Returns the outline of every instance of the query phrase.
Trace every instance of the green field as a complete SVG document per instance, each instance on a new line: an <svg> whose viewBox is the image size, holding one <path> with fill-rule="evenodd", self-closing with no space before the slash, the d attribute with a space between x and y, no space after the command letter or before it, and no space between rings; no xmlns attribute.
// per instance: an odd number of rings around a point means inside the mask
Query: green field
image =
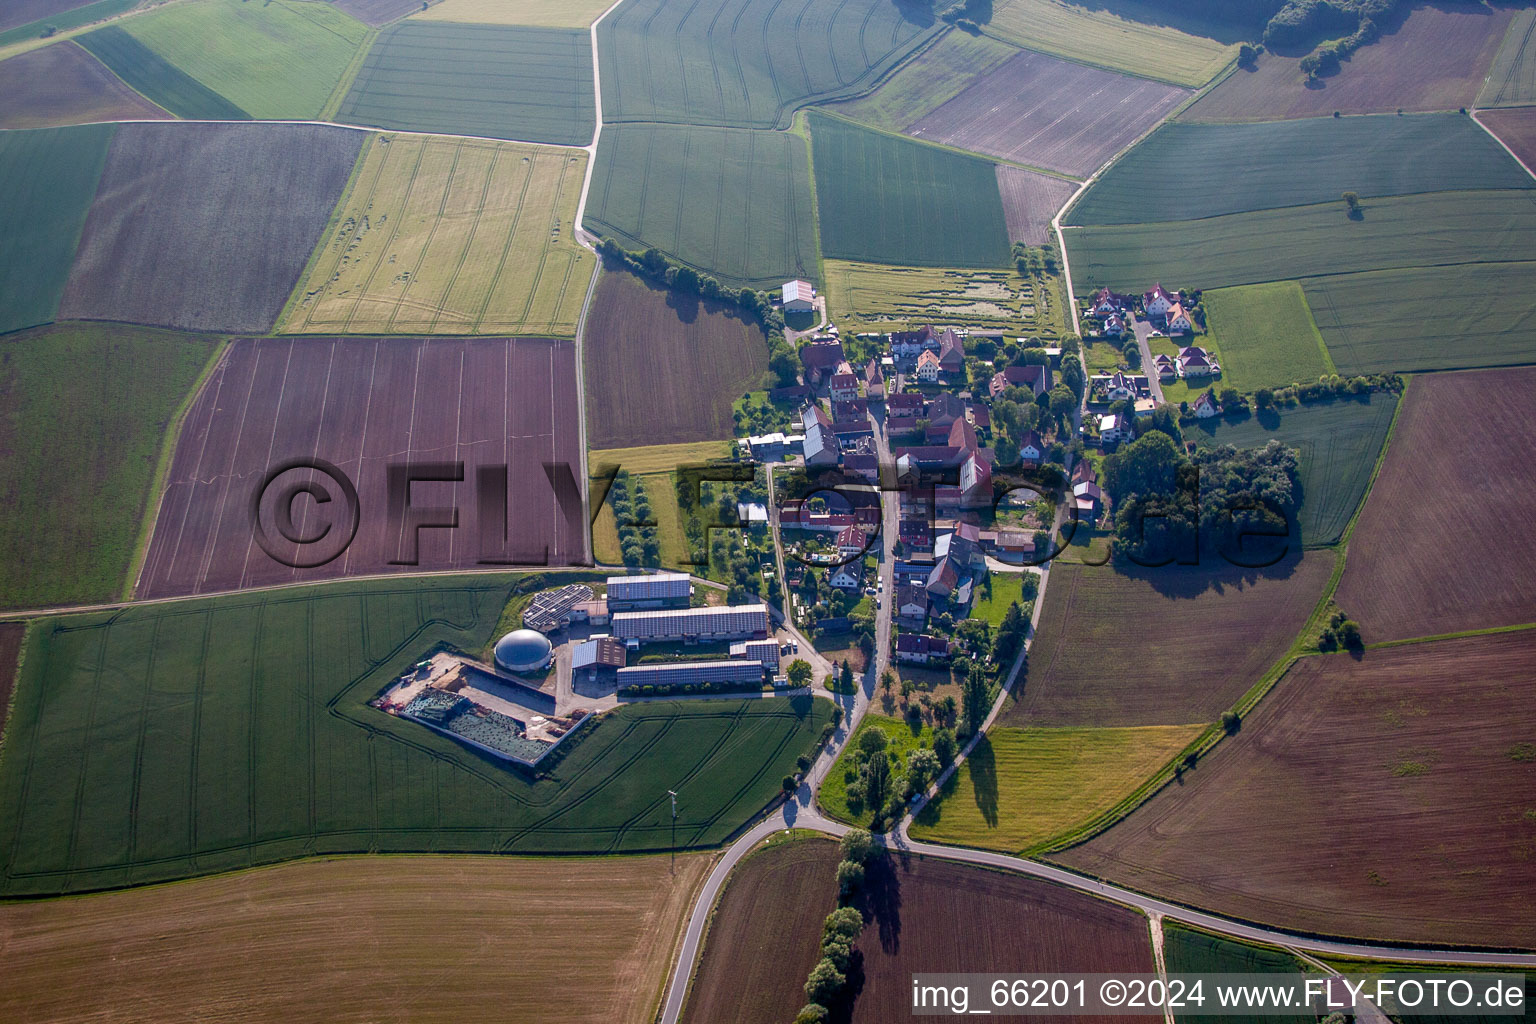
<svg viewBox="0 0 1536 1024"><path fill-rule="evenodd" d="M844 0L805 0L788 6L779 0L724 0L716 4L670 3L665 0L627 0L598 26L605 122L657 122L788 129L794 110L809 103L848 98L867 91L910 53L946 27L929 12L894 3L849 4Z"/></svg>
<svg viewBox="0 0 1536 1024"><path fill-rule="evenodd" d="M1018 602L1022 607L1025 603L1023 596L1023 578L1026 573L1016 572L989 572L986 583L979 587L969 617L987 621L995 627L1000 626L1011 604Z"/></svg>
<svg viewBox="0 0 1536 1024"><path fill-rule="evenodd" d="M596 123L590 35L584 30L406 21L384 29L369 52L339 111L338 121L413 131L479 136L558 145L585 146L591 143Z"/></svg>
<svg viewBox="0 0 1536 1024"><path fill-rule="evenodd" d="M856 780L855 759L858 737L868 730L879 730L887 736L886 753L893 756L892 784L905 776L906 756L918 747L932 747L933 728L925 725L917 733L903 720L873 711L866 714L844 747L817 794L817 800L821 808L833 818L867 826L873 818L873 810L864 806L859 814L854 814L848 806L847 789L850 782Z"/></svg>
<svg viewBox="0 0 1536 1024"><path fill-rule="evenodd" d="M671 473L680 466L697 465L711 460L731 457L735 446L734 441L722 440L613 449L595 449L589 452L588 464L595 474L604 467L614 467L635 474Z"/></svg>
<svg viewBox="0 0 1536 1024"><path fill-rule="evenodd" d="M1163 924L1163 949L1166 968L1169 973L1259 974L1264 973L1300 973L1314 968L1281 949L1245 943L1165 920ZM1276 1015L1252 1016L1221 1012L1220 1020L1235 1024L1315 1024L1316 1014L1308 1012L1290 1016ZM1203 1019L1197 1014L1180 1012L1177 1019Z"/></svg>
<svg viewBox="0 0 1536 1024"><path fill-rule="evenodd" d="M173 65L118 25L108 25L78 37L75 41L89 51L128 86L179 117L196 120L249 120L249 113Z"/></svg>
<svg viewBox="0 0 1536 1024"><path fill-rule="evenodd" d="M98 0L98 2L55 14L28 24L17 26L0 33L0 48L20 42L42 38L42 32L50 26L59 35L84 26L124 14L137 6L140 0Z"/></svg>
<svg viewBox="0 0 1536 1024"><path fill-rule="evenodd" d="M857 121L891 131L900 131L938 108L1017 52L1016 48L986 35L974 35L958 30L951 30L903 65L874 91L860 98L833 105L832 111Z"/></svg>
<svg viewBox="0 0 1536 1024"><path fill-rule="evenodd" d="M1491 262L1536 260L1536 192L1504 190L1437 193L1364 201L1362 218L1350 219L1342 202L1170 223L1073 228L1064 232L1078 290L1105 285L1120 291L1139 293L1158 281L1171 288L1214 288L1364 271Z"/></svg>
<svg viewBox="0 0 1536 1024"><path fill-rule="evenodd" d="M1511 304L1511 296L1528 296L1531 282L1536 279L1536 264L1515 262L1397 270L1311 279L1305 283L1306 295L1340 371L1352 374L1521 364L1536 361L1536 311L1526 299Z"/></svg>
<svg viewBox="0 0 1536 1024"><path fill-rule="evenodd" d="M910 827L911 836L920 840L1017 852L1033 848L1106 812L1160 769L1206 728L1203 724L1122 728L993 728Z"/></svg>
<svg viewBox="0 0 1536 1024"><path fill-rule="evenodd" d="M1310 382L1327 373L1336 372L1298 283L1292 282L1275 283L1206 291L1201 298L1206 310L1208 328L1219 340L1222 384L1246 392Z"/></svg>
<svg viewBox="0 0 1536 1024"><path fill-rule="evenodd" d="M670 125L605 125L590 190L584 228L614 238L631 250L655 247L732 286L776 287L792 276L816 276L817 256L808 161L804 141L793 133Z"/></svg>
<svg viewBox="0 0 1536 1024"><path fill-rule="evenodd" d="M990 161L872 130L847 121L814 112L809 115L823 254L829 258L911 266L970 268L1009 266L1010 248L994 166Z"/></svg>
<svg viewBox="0 0 1536 1024"><path fill-rule="evenodd" d="M657 543L660 567L694 570L683 525L683 517L677 501L675 476L672 471L646 472L631 470L633 478L643 486L651 511L650 519L656 526L639 529L641 535L653 534ZM594 556L598 562L607 565L620 565L624 559L617 532L618 525L610 502L605 499L592 526ZM603 464L589 458L589 465L596 468Z"/></svg>
<svg viewBox="0 0 1536 1024"><path fill-rule="evenodd" d="M1536 10L1527 9L1515 12L1477 100L1479 107L1514 106L1536 103Z"/></svg>
<svg viewBox="0 0 1536 1024"><path fill-rule="evenodd" d="M1168 26L1162 12L1123 0L1080 6L1059 0L993 0L991 19L983 26L985 31L1018 45L1078 61L1184 86L1198 87L1210 80L1236 57L1237 46Z"/></svg>
<svg viewBox="0 0 1536 1024"><path fill-rule="evenodd" d="M1285 409L1280 414L1267 413L1234 423L1222 418L1196 421L1185 428L1186 439L1202 444L1229 444L1240 448L1259 447L1273 439L1299 450L1302 500L1298 514L1303 543L1310 545L1335 544L1363 498L1395 412L1396 396L1379 392L1368 396L1344 398Z"/></svg>
<svg viewBox="0 0 1536 1024"><path fill-rule="evenodd" d="M1229 125L1167 123L1130 152L1084 194L1065 220L1072 224L1093 225L1192 220L1223 215L1339 201L1343 191L1354 191L1364 198L1455 190L1528 189L1536 184L1501 146L1468 117L1452 113L1326 118Z"/></svg>
<svg viewBox="0 0 1536 1024"><path fill-rule="evenodd" d="M309 119L319 116L369 32L364 25L330 4L305 0L190 0L123 21L120 27L161 59L256 119ZM146 94L155 102L163 102L154 92Z"/></svg>
<svg viewBox="0 0 1536 1024"><path fill-rule="evenodd" d="M168 428L217 346L217 339L130 327L70 324L42 328L6 339L0 359L0 435L0 528L0 608L24 608L115 600L124 590L141 525L155 495L150 494Z"/></svg>
<svg viewBox="0 0 1536 1024"><path fill-rule="evenodd" d="M55 318L84 224L106 161L107 150L116 128L110 125L0 132L0 180L5 182L4 200L0 205L0 307L0 333L48 322Z"/></svg>
<svg viewBox="0 0 1536 1024"><path fill-rule="evenodd" d="M1026 279L1013 270L988 270L898 266L827 259L823 261L824 289L829 315L846 331L875 331L902 330L933 323L1002 329L1056 339L1069 332L1060 277L1039 274Z"/></svg>
<svg viewBox="0 0 1536 1024"><path fill-rule="evenodd" d="M367 706L364 702L438 643L476 652L487 642L512 589L509 578L476 576L331 585L131 608L126 611L43 620L32 632L0 768L0 816L8 842L0 891L7 895L56 893L164 880L331 852L609 852L669 849L673 845L668 789L678 793L677 847L718 845L774 796L797 757L813 750L833 705L808 698L630 704L587 726L537 780L422 727Z"/></svg>

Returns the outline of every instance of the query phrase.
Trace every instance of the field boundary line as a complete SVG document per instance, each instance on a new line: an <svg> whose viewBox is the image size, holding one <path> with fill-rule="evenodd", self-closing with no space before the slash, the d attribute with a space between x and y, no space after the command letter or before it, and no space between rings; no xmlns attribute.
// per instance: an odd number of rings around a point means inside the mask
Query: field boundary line
<svg viewBox="0 0 1536 1024"><path fill-rule="evenodd" d="M594 107L594 131L590 144L582 148L588 153L588 161L573 223L573 236L578 244L596 253L596 246L593 241L597 236L585 230L584 220L588 196L595 168L599 143L604 125L602 98L601 65L598 31L601 23L622 4L623 0L615 1L593 21L589 29L593 69Z"/></svg>
<svg viewBox="0 0 1536 1024"><path fill-rule="evenodd" d="M206 388L214 373L232 346L232 338L227 336L219 341L199 375L173 415L162 440L161 449L140 516L141 526L120 595L123 602L131 601L140 584L151 541L168 492L168 478L177 445L191 410Z"/></svg>
<svg viewBox="0 0 1536 1024"><path fill-rule="evenodd" d="M130 9L95 22L62 31L46 37L39 36L33 39L21 40L0 48L0 62L62 41L71 41L79 36L87 34L99 28L145 13L149 13L150 9L138 4ZM46 16L15 28L24 28L28 25L35 25L39 22L46 23L51 16ZM178 2L178 0L164 0L153 9L158 10Z"/></svg>
<svg viewBox="0 0 1536 1024"><path fill-rule="evenodd" d="M351 60L344 69L335 88L320 109L318 117L322 120L332 120L339 115L340 109L362 69L367 57L381 33L381 28L369 27L365 26L367 30Z"/></svg>
<svg viewBox="0 0 1536 1024"><path fill-rule="evenodd" d="M1034 52L1057 59L1125 77L1144 80L1184 89L1200 89L1209 86L1222 78L1226 72L1237 63L1235 55L1203 85L1198 85L1155 76L1151 74L1092 62L1079 56L1066 54L1040 44L1027 45L987 30L990 25L978 26L978 34L1022 51Z"/></svg>
<svg viewBox="0 0 1536 1024"><path fill-rule="evenodd" d="M1508 633L1515 633L1536 629L1536 621L1512 625L1476 628L1456 632L1377 642L1365 645L1365 650L1384 650L1404 646L1497 635Z"/></svg>
<svg viewBox="0 0 1536 1024"><path fill-rule="evenodd" d="M1469 115L1473 121L1508 153L1527 174L1536 180L1536 172L1489 126L1482 121L1478 116L1480 109L1475 107L1469 110Z"/></svg>
<svg viewBox="0 0 1536 1024"><path fill-rule="evenodd" d="M5 706L0 709L0 766L4 765L6 746L6 726L11 722L22 682L22 674L25 665L27 652L36 624L29 620L22 623L23 634L13 671L13 684Z"/></svg>

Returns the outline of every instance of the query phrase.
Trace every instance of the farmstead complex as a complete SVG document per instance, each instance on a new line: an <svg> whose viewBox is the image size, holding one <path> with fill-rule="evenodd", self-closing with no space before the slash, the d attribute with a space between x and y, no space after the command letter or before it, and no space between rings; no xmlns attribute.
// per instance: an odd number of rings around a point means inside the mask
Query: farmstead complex
<svg viewBox="0 0 1536 1024"><path fill-rule="evenodd" d="M0 6L0 970L0 1019L17 1022L438 1020L618 1024L889 1024L913 1015L1042 1016L1019 979L1091 976L1146 991L1117 1009L1146 1023L1456 1024L1518 1019L1536 961L1536 435L1536 1L1486 0L16 0ZM1162 1004L1174 980L1226 974L1310 986L1330 999L1277 1007ZM1501 975L1499 1006L1334 998L1373 979L1423 982L1431 973ZM1088 1001L1049 1008L1077 1021L1108 1019Z"/></svg>

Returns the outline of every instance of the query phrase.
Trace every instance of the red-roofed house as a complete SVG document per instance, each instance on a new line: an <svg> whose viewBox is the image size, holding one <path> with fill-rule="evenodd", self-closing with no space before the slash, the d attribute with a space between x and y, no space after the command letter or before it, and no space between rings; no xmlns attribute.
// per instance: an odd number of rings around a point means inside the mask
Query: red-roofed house
<svg viewBox="0 0 1536 1024"><path fill-rule="evenodd" d="M1198 418L1210 418L1220 415L1222 411L1219 404L1214 397L1212 391L1206 390L1199 395L1191 407L1194 416Z"/></svg>
<svg viewBox="0 0 1536 1024"><path fill-rule="evenodd" d="M941 370L946 374L956 374L964 370L964 348L963 343L958 334L952 329L946 329L941 336L938 355Z"/></svg>
<svg viewBox="0 0 1536 1024"><path fill-rule="evenodd" d="M1032 468L1036 467L1043 463L1045 453L1044 440L1036 430L1029 430L1022 437L1020 443L1020 456L1021 462L1025 467Z"/></svg>
<svg viewBox="0 0 1536 1024"><path fill-rule="evenodd" d="M1189 314L1181 304L1176 303L1170 309L1166 315L1167 330L1171 333L1188 333L1193 331L1193 323Z"/></svg>
<svg viewBox="0 0 1536 1024"><path fill-rule="evenodd" d="M919 357L914 374L918 380L928 383L938 382L941 371L941 365L938 355L931 350L925 349Z"/></svg>
<svg viewBox="0 0 1536 1024"><path fill-rule="evenodd" d="M840 556L847 557L863 553L869 546L869 537L863 530L856 526L849 526L840 531L836 538L836 548Z"/></svg>
<svg viewBox="0 0 1536 1024"><path fill-rule="evenodd" d="M1186 378L1212 376L1220 373L1220 367L1202 347L1190 346L1181 350L1177 360L1177 364L1180 375Z"/></svg>
<svg viewBox="0 0 1536 1024"><path fill-rule="evenodd" d="M1037 397L1050 389L1052 385L1052 375L1048 366L1038 365L1010 366L994 374L989 384L989 394L995 400L1011 387L1027 388Z"/></svg>
<svg viewBox="0 0 1536 1024"><path fill-rule="evenodd" d="M885 399L885 382L878 359L872 357L863 372L866 398L871 401L879 401Z"/></svg>
<svg viewBox="0 0 1536 1024"><path fill-rule="evenodd" d="M841 342L835 339L813 341L801 347L799 351L800 359L805 370L805 376L808 383L819 384L821 380L835 372L838 366L846 360Z"/></svg>
<svg viewBox="0 0 1536 1024"><path fill-rule="evenodd" d="M897 636L895 655L896 660L907 663L924 664L934 661L948 660L949 654L949 646L946 638L913 633L901 633Z"/></svg>

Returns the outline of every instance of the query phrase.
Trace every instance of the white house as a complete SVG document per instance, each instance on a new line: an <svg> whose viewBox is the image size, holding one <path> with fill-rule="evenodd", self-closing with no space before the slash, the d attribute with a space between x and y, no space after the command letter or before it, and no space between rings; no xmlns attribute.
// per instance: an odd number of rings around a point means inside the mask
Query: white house
<svg viewBox="0 0 1536 1024"><path fill-rule="evenodd" d="M1187 310L1180 303L1175 303L1167 312L1166 316L1167 332L1172 333L1188 333L1193 331L1193 322Z"/></svg>
<svg viewBox="0 0 1536 1024"><path fill-rule="evenodd" d="M1150 291L1143 295L1143 307L1148 317L1164 317L1178 302L1177 297L1165 289L1159 283Z"/></svg>
<svg viewBox="0 0 1536 1024"><path fill-rule="evenodd" d="M863 584L863 560L856 560L840 566L829 572L828 581L830 585L839 589L854 591L860 589Z"/></svg>
<svg viewBox="0 0 1536 1024"><path fill-rule="evenodd" d="M1192 411L1195 417L1203 419L1215 417L1221 413L1220 407L1210 390L1201 393L1193 404Z"/></svg>
<svg viewBox="0 0 1536 1024"><path fill-rule="evenodd" d="M1187 378L1215 376L1221 372L1219 364L1202 348L1194 345L1181 349L1177 361L1180 376Z"/></svg>
<svg viewBox="0 0 1536 1024"><path fill-rule="evenodd" d="M938 356L933 350L924 350L918 358L915 375L919 381L931 383L938 381L941 369L941 364Z"/></svg>
<svg viewBox="0 0 1536 1024"><path fill-rule="evenodd" d="M815 293L814 287L807 281L797 279L786 282L782 287L782 310L787 313L812 311Z"/></svg>
<svg viewBox="0 0 1536 1024"><path fill-rule="evenodd" d="M1044 460L1045 451L1044 442L1038 431L1030 430L1025 433L1021 439L1020 446L1020 458L1022 463L1030 467L1039 466Z"/></svg>
<svg viewBox="0 0 1536 1024"><path fill-rule="evenodd" d="M1133 439L1135 435L1132 416L1107 414L1099 416L1098 427L1101 440L1107 443L1117 443L1124 440Z"/></svg>

